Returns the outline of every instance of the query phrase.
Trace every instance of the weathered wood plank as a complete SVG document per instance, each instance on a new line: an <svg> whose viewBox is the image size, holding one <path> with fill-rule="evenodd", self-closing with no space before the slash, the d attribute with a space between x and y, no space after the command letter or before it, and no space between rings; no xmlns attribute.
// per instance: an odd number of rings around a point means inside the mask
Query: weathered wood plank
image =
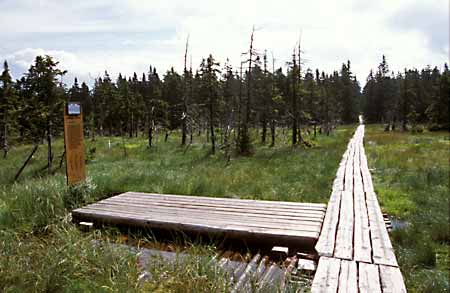
<svg viewBox="0 0 450 293"><path fill-rule="evenodd" d="M376 198L371 200L367 200L367 205L369 221L371 238L372 242L373 262L377 264L389 265L397 267L398 266L396 258L394 252L384 221L380 207Z"/></svg>
<svg viewBox="0 0 450 293"><path fill-rule="evenodd" d="M356 190L354 195L355 201L355 213L354 217L355 221L354 232L354 260L364 262L371 263L372 259L371 255L372 251L369 224L366 203L365 196L363 192L359 191L358 193Z"/></svg>
<svg viewBox="0 0 450 293"><path fill-rule="evenodd" d="M183 231L206 233L227 233L227 235L242 237L269 237L287 241L303 241L308 242L318 238L318 232L286 230L281 227L277 229L269 229L262 227L235 224L212 220L206 223L202 220L189 219L192 221L184 221L178 217L167 217L163 219L153 217L143 216L136 214L123 213L119 215L105 211L93 210L87 209L80 213L73 214L74 219L80 219L80 217L88 218L96 222L115 224L121 224L135 226Z"/></svg>
<svg viewBox="0 0 450 293"><path fill-rule="evenodd" d="M187 216L183 214L156 213L150 213L146 214L128 210L112 211L109 209L105 209L94 207L90 207L82 210L81 212L73 213L73 217L76 217L84 219L90 219L93 217L98 220L103 219L95 217L95 214L118 218L123 215L127 215L129 217L134 217L138 220L143 221L145 225L151 226L153 222L162 223L166 221L168 224L173 223L212 226L225 228L229 226L249 227L248 229L258 228L259 229L265 229L269 231L283 231L291 236L301 232L319 234L320 227L316 226L299 225L295 226L285 226L267 223L242 221L238 219L207 217L196 217L195 215Z"/></svg>
<svg viewBox="0 0 450 293"><path fill-rule="evenodd" d="M343 293L352 293L352 292L356 293L358 292L357 269L357 265L355 261L353 261L341 260L340 266L341 264L339 279L339 285L338 292Z"/></svg>
<svg viewBox="0 0 450 293"><path fill-rule="evenodd" d="M325 216L320 236L315 248L319 255L324 256L332 256L334 251L335 245L335 240L340 209L341 199L341 195L342 191L334 191L331 196Z"/></svg>
<svg viewBox="0 0 450 293"><path fill-rule="evenodd" d="M324 212L314 213L314 214L298 212L297 215L286 215L275 213L271 211L266 211L264 214L263 211L255 211L251 209L239 209L237 210L220 207L197 206L182 204L156 203L152 202L144 203L135 201L115 200L109 201L105 200L94 204L114 207L115 206L119 206L139 209L157 211L161 210L166 211L166 210L173 211L183 211L187 213L202 213L207 212L212 214L229 215L242 215L259 218L263 220L271 219L275 219L280 221L284 221L288 223L291 221L307 221L321 223L325 214Z"/></svg>
<svg viewBox="0 0 450 293"><path fill-rule="evenodd" d="M123 197L112 197L98 202L99 203L112 203L116 202L123 203L123 202L144 205L166 206L179 207L186 207L198 209L204 208L209 209L226 210L240 212L244 211L256 214L269 214L290 217L300 217L304 216L313 217L323 217L325 211L320 209L314 210L315 209L289 208L290 209L285 208L281 209L264 207L239 206L220 204L190 201L184 201L176 199L170 201L168 200L164 200L148 198L143 198L135 197L137 198Z"/></svg>
<svg viewBox="0 0 450 293"><path fill-rule="evenodd" d="M221 214L216 214L208 212L189 212L186 210L179 209L175 211L168 209L157 210L152 208L138 207L131 207L116 205L92 204L87 207L82 209L82 211L89 209L92 210L106 211L111 213L119 215L123 213L141 215L145 217L149 217L165 219L167 217L173 217L182 219L187 221L190 220L202 220L206 222L214 220L225 222L231 222L246 225L256 225L260 227L275 228L282 226L284 229L312 231L320 231L321 223L308 221L294 220L290 221L282 220L278 221L273 219L263 219L242 214L243 215L235 215L223 213Z"/></svg>
<svg viewBox="0 0 450 293"><path fill-rule="evenodd" d="M319 259L318 267L314 277L311 289L311 293L336 292L337 292L339 281L340 264L341 260L334 258L329 258L324 256Z"/></svg>
<svg viewBox="0 0 450 293"><path fill-rule="evenodd" d="M373 264L358 263L359 269L358 267L359 285L359 292L363 293L365 292L369 293L373 293L382 292L381 289L378 266Z"/></svg>
<svg viewBox="0 0 450 293"><path fill-rule="evenodd" d="M173 200L175 198L181 198L196 201L203 200L206 202L221 202L225 204L247 204L251 206L263 206L270 207L275 205L279 207L294 208L302 207L303 208L321 209L326 210L326 204L310 203L291 202L281 201L255 200L251 199L246 199L224 198L215 197L193 196L180 195L160 194L153 193L131 192L127 192L118 196L133 195L138 195L148 197L154 197L165 198L169 200Z"/></svg>
<svg viewBox="0 0 450 293"><path fill-rule="evenodd" d="M343 191L341 198L341 204L339 220L337 232L336 237L336 242L334 254L335 257L343 259L352 260L353 254L353 232L354 218L353 201L353 197L352 193L347 191Z"/></svg>
<svg viewBox="0 0 450 293"><path fill-rule="evenodd" d="M407 292L401 272L399 268L389 266L379 265L380 276L382 289L383 293L405 293Z"/></svg>

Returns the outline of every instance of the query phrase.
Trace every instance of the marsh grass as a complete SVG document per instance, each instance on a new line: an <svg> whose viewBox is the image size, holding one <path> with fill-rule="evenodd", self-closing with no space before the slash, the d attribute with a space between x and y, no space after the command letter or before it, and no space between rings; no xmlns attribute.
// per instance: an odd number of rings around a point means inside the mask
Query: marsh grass
<svg viewBox="0 0 450 293"><path fill-rule="evenodd" d="M319 136L313 141L314 147L307 149L302 147L292 148L287 142L288 134L278 136L278 145L273 148L255 143L255 154L250 157L233 157L228 163L223 151L211 156L204 137L195 137L194 144L188 147L180 147L179 136L173 133L165 143L162 135L157 136L154 147L148 150L145 138L124 139L116 137L98 138L95 142L86 140L88 182L72 189L66 186L64 167L50 175L41 169L46 163L46 150L44 146L40 147L17 182L13 182L14 176L31 150L29 145L13 146L6 160L0 160L0 292L32 291L39 292L87 292L132 291L189 292L193 291L220 292L228 286L222 272L209 263L203 263L213 256L208 245L195 243L188 248L192 258L176 265L154 262L152 278L139 288L136 255L112 245L93 246L93 241L101 239L106 243L122 243L124 235L113 231L106 230L82 233L70 223L70 210L119 192L134 191L225 197L312 202L327 202L337 167L355 127L340 127L330 136ZM55 143L55 165L58 165L64 142L59 138ZM197 257L205 254L206 258Z"/></svg>
<svg viewBox="0 0 450 293"><path fill-rule="evenodd" d="M394 231L392 237L398 259L408 287L410 292L450 292L449 276L450 272L449 260L450 240L449 231L450 227L449 216L449 159L450 141L448 132L433 132L413 133L393 132L387 133L382 131L382 126L375 125L366 127L365 149L368 156L369 168L373 168L374 186L384 211L408 223L406 229Z"/></svg>

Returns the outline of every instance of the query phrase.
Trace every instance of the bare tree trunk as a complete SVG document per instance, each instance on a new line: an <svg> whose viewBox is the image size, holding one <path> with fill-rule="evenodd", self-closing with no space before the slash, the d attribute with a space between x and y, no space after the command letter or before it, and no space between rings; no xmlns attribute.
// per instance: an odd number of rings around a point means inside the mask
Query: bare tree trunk
<svg viewBox="0 0 450 293"><path fill-rule="evenodd" d="M132 111L131 116L131 122L128 118L128 121L130 121L128 124L129 129L128 130L129 134L129 138L132 138L133 136L133 130L134 116Z"/></svg>
<svg viewBox="0 0 450 293"><path fill-rule="evenodd" d="M182 125L182 145L186 145L187 135L187 120L188 116L187 97L187 55L188 49L189 35L186 41L186 42L186 43L184 59L184 76L183 97L183 104Z"/></svg>
<svg viewBox="0 0 450 293"><path fill-rule="evenodd" d="M212 149L211 150L213 155L215 152L215 137L213 121L213 105L212 98L213 100L212 93L212 86L210 82L210 100L209 104L210 112L210 124L209 122L210 129L211 141L211 145Z"/></svg>
<svg viewBox="0 0 450 293"><path fill-rule="evenodd" d="M165 140L163 141L167 142L168 140L169 135L169 131L166 131L165 136Z"/></svg>
<svg viewBox="0 0 450 293"><path fill-rule="evenodd" d="M267 127L267 123L266 118L264 113L263 116L264 114L262 121L262 130L261 143L264 144L266 143Z"/></svg>
<svg viewBox="0 0 450 293"><path fill-rule="evenodd" d="M52 166L53 160L52 143L51 126L51 122L49 119L47 122L47 136L48 154L48 172L50 175Z"/></svg>
<svg viewBox="0 0 450 293"><path fill-rule="evenodd" d="M8 152L9 148L8 143L8 135L7 120L6 111L4 114L4 123L3 140L3 149L4 155L3 153L3 158L6 159Z"/></svg>
<svg viewBox="0 0 450 293"><path fill-rule="evenodd" d="M237 140L239 141L241 137L241 133L242 115L241 111L242 107L242 90L243 84L242 80L243 72L243 64L241 61L240 70L240 80L239 89L238 108L238 123L237 136Z"/></svg>
<svg viewBox="0 0 450 293"><path fill-rule="evenodd" d="M150 149L152 146L153 136L154 120L153 116L154 112L154 107L151 107L150 111L147 116L148 138L148 145Z"/></svg>
<svg viewBox="0 0 450 293"><path fill-rule="evenodd" d="M39 144L35 144L35 145L32 151L22 166L16 174L14 178L14 181L17 181L22 172L29 162L33 156L34 154L37 150L39 146Z"/></svg>
<svg viewBox="0 0 450 293"><path fill-rule="evenodd" d="M152 147L153 133L153 128L152 126L150 117L148 117L147 120L148 126L147 124L148 132L148 147L150 148Z"/></svg>
<svg viewBox="0 0 450 293"><path fill-rule="evenodd" d="M275 131L276 131L275 121L273 118L271 121L271 128L270 126L271 132L271 145L269 146L274 147L275 145L275 135L276 135Z"/></svg>
<svg viewBox="0 0 450 293"><path fill-rule="evenodd" d="M301 126L302 118L300 114L301 113L302 105L302 100L301 93L299 93L299 107L298 111L299 113L298 122L299 142L304 142L302 137L301 130ZM298 49L298 81L299 87L301 84L301 33L300 35Z"/></svg>
<svg viewBox="0 0 450 293"><path fill-rule="evenodd" d="M251 72L252 68L253 48L254 31L255 30L253 26L250 43L249 53L249 57L248 61L249 63L247 75L247 93L246 110L242 129L241 129L239 146L240 144L240 154L249 154L251 150L249 128L251 108Z"/></svg>
<svg viewBox="0 0 450 293"><path fill-rule="evenodd" d="M297 81L296 70L297 70L296 59L295 49L294 48L293 61L292 82L292 117L292 145L296 145L297 143L297 114L298 116L297 109L297 99L296 90L297 84L296 79Z"/></svg>

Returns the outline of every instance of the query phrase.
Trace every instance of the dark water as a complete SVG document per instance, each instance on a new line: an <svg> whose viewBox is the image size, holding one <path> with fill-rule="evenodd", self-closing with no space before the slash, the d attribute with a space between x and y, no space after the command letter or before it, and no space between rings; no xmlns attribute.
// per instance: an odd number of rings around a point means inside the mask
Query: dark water
<svg viewBox="0 0 450 293"><path fill-rule="evenodd" d="M391 221L393 231L394 230L399 230L407 228L409 226L409 222L389 216L390 221Z"/></svg>

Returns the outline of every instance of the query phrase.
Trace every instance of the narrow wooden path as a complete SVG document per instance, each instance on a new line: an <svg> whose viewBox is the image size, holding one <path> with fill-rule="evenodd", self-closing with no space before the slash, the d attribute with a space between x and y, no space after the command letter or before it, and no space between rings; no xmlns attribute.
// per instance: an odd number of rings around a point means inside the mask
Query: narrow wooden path
<svg viewBox="0 0 450 293"><path fill-rule="evenodd" d="M404 283L384 221L382 212L375 193L363 145L364 125L359 125L344 154L334 181L332 194L329 201L322 229L316 246L316 250L320 257L318 267L314 279L311 292L407 292Z"/></svg>

